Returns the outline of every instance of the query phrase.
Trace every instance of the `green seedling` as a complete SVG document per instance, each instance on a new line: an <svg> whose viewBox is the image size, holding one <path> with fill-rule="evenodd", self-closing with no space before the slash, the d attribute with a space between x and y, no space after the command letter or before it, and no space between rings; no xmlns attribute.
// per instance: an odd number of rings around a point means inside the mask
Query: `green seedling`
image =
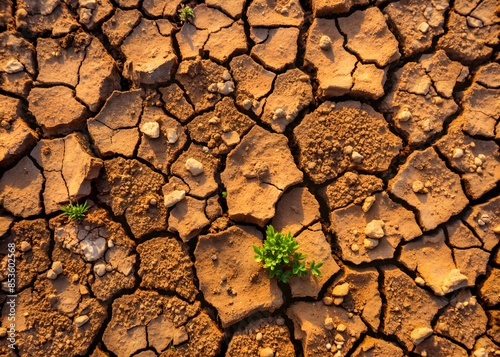
<svg viewBox="0 0 500 357"><path fill-rule="evenodd" d="M269 225L266 230L266 239L262 247L252 246L255 253L254 259L258 262L263 263L264 268L268 270L270 278L276 278L285 283L290 278L294 276L300 277L307 274L306 264L304 260L307 255L297 252L300 246L290 232L286 234L275 232L274 227ZM310 263L309 270L313 275L318 276L322 275L320 269L323 263L317 263L317 265L314 260Z"/></svg>
<svg viewBox="0 0 500 357"><path fill-rule="evenodd" d="M181 8L178 12L182 23L187 22L191 22L191 21L194 17L194 13L192 9L190 7L183 4L182 3Z"/></svg>
<svg viewBox="0 0 500 357"><path fill-rule="evenodd" d="M86 200L83 204L78 204L77 202L74 206L72 202L71 201L68 205L61 208L63 216L64 215L66 215L72 220L82 221L90 207L89 208L88 204Z"/></svg>
<svg viewBox="0 0 500 357"><path fill-rule="evenodd" d="M221 194L222 197L225 198L227 197L227 191L223 191Z"/></svg>

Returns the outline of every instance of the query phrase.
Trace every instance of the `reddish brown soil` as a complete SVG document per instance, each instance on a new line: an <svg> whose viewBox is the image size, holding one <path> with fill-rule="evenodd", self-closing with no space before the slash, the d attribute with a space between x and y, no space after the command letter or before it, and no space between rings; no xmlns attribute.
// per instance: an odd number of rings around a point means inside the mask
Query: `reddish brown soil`
<svg viewBox="0 0 500 357"><path fill-rule="evenodd" d="M0 357L84 356L99 357L292 357L393 356L500 357L500 3L495 0L0 0ZM286 285L272 278L254 258L253 246L262 246L267 224L295 236L308 263L323 261L322 276L292 277ZM68 202L86 202L91 206L83 221L72 221L60 211ZM195 17L182 23L178 10L190 5ZM15 257L15 285L8 282Z"/></svg>

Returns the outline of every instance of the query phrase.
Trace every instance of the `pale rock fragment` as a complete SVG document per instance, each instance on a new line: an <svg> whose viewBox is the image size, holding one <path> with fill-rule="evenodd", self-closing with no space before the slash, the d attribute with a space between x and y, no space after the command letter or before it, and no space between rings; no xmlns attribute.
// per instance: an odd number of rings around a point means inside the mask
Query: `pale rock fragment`
<svg viewBox="0 0 500 357"><path fill-rule="evenodd" d="M164 203L166 207L171 207L185 198L185 193L187 193L183 190L176 190L164 196Z"/></svg>
<svg viewBox="0 0 500 357"><path fill-rule="evenodd" d="M349 293L349 283L344 283L334 287L334 288L332 291L332 295L336 297L343 297L348 295Z"/></svg>
<svg viewBox="0 0 500 357"><path fill-rule="evenodd" d="M78 327L80 327L86 324L89 320L89 316L87 315L80 315L74 319L75 325Z"/></svg>
<svg viewBox="0 0 500 357"><path fill-rule="evenodd" d="M196 176L202 174L204 171L203 164L197 160L193 158L188 158L185 164L185 168L194 176Z"/></svg>
<svg viewBox="0 0 500 357"><path fill-rule="evenodd" d="M383 228L385 224L384 221L380 220L372 220L366 225L365 230L365 235L370 238L377 239L383 238L385 234Z"/></svg>
<svg viewBox="0 0 500 357"><path fill-rule="evenodd" d="M24 70L24 66L22 63L15 59L11 59L4 65L3 70L5 72L9 74L12 74L20 72Z"/></svg>
<svg viewBox="0 0 500 357"><path fill-rule="evenodd" d="M412 338L414 344L417 345L419 344L433 333L433 332L432 328L426 327L416 327L411 333L411 340Z"/></svg>
<svg viewBox="0 0 500 357"><path fill-rule="evenodd" d="M140 129L142 133L143 133L149 137L155 139L159 137L160 133L160 127L159 123L155 122L147 122L142 125Z"/></svg>
<svg viewBox="0 0 500 357"><path fill-rule="evenodd" d="M106 251L107 243L106 239L100 237L96 239L86 238L80 242L80 248L84 256L85 260L90 262L95 261L102 257Z"/></svg>

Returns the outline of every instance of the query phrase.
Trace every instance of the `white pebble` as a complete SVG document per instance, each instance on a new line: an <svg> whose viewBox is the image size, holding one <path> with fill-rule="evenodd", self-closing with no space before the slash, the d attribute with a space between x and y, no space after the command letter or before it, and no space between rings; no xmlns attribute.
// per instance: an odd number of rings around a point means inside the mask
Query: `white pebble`
<svg viewBox="0 0 500 357"><path fill-rule="evenodd" d="M244 109L248 110L251 109L252 105L252 101L248 99L245 99L242 104L244 108Z"/></svg>
<svg viewBox="0 0 500 357"><path fill-rule="evenodd" d="M51 269L50 268L47 272L47 278L53 280L55 280L57 278L57 274Z"/></svg>
<svg viewBox="0 0 500 357"><path fill-rule="evenodd" d="M155 122L146 122L141 126L140 131L150 138L158 138L160 133L160 127L159 123Z"/></svg>
<svg viewBox="0 0 500 357"><path fill-rule="evenodd" d="M164 203L166 207L171 207L185 198L185 191L183 190L176 190L164 196Z"/></svg>
<svg viewBox="0 0 500 357"><path fill-rule="evenodd" d="M228 81L231 80L231 75L229 71L227 70L226 69L223 73L222 77L224 81Z"/></svg>
<svg viewBox="0 0 500 357"><path fill-rule="evenodd" d="M384 228L385 224L382 220L371 220L366 226L364 231L365 235L369 238L378 239L383 238L385 235L383 228Z"/></svg>
<svg viewBox="0 0 500 357"><path fill-rule="evenodd" d="M5 72L9 74L12 74L20 72L24 70L24 66L22 63L15 59L11 59L4 65L3 70Z"/></svg>
<svg viewBox="0 0 500 357"><path fill-rule="evenodd" d="M427 32L429 28L429 24L427 22L423 22L419 24L418 29L419 31L423 33L427 33Z"/></svg>
<svg viewBox="0 0 500 357"><path fill-rule="evenodd" d="M178 134L177 129L171 128L170 128L166 130L167 136L167 140L169 144L173 144L177 142L178 138Z"/></svg>
<svg viewBox="0 0 500 357"><path fill-rule="evenodd" d="M428 327L419 327L417 328L416 328L412 331L410 336L413 341L414 344L417 345L419 344L433 333L432 329Z"/></svg>
<svg viewBox="0 0 500 357"><path fill-rule="evenodd" d="M23 241L20 244L20 250L24 252L30 251L32 248L31 244L29 242Z"/></svg>
<svg viewBox="0 0 500 357"><path fill-rule="evenodd" d="M467 23L469 27L476 28L482 28L483 26L483 22L479 19L469 16L467 18Z"/></svg>
<svg viewBox="0 0 500 357"><path fill-rule="evenodd" d="M222 139L227 146L233 146L239 143L240 142L240 138L239 134L235 131L230 131L222 134Z"/></svg>
<svg viewBox="0 0 500 357"><path fill-rule="evenodd" d="M363 244L366 249L373 249L377 247L379 243L379 241L378 239L366 238L365 240L364 238Z"/></svg>
<svg viewBox="0 0 500 357"><path fill-rule="evenodd" d="M56 261L52 263L52 270L58 275L60 275L63 271L63 266L61 262L60 261Z"/></svg>
<svg viewBox="0 0 500 357"><path fill-rule="evenodd" d="M204 171L203 164L197 160L193 158L189 158L186 160L185 167L193 176L196 176L202 174Z"/></svg>
<svg viewBox="0 0 500 357"><path fill-rule="evenodd" d="M261 334L260 332L256 334L256 341L261 341L263 337L262 332Z"/></svg>
<svg viewBox="0 0 500 357"><path fill-rule="evenodd" d="M331 37L324 35L320 38L319 45L319 47L323 50L325 51L331 49L332 45Z"/></svg>
<svg viewBox="0 0 500 357"><path fill-rule="evenodd" d="M104 276L106 272L106 266L105 264L101 262L94 265L94 273L100 277Z"/></svg>
<svg viewBox="0 0 500 357"><path fill-rule="evenodd" d="M412 118L412 114L408 108L404 107L399 110L395 116L395 119L401 122L405 122L411 119Z"/></svg>
<svg viewBox="0 0 500 357"><path fill-rule="evenodd" d="M83 326L85 324L89 321L89 317L86 315L83 315L76 317L74 321L76 326L79 327Z"/></svg>
<svg viewBox="0 0 500 357"><path fill-rule="evenodd" d="M363 156L359 153L357 151L353 151L351 157L353 162L357 164L360 164L363 160Z"/></svg>
<svg viewBox="0 0 500 357"><path fill-rule="evenodd" d="M371 208L375 202L376 200L375 196L369 196L367 197L366 197L363 203L362 207L362 211L365 213L367 213Z"/></svg>
<svg viewBox="0 0 500 357"><path fill-rule="evenodd" d="M351 245L351 250L354 252L358 252L359 250L359 246L355 243Z"/></svg>

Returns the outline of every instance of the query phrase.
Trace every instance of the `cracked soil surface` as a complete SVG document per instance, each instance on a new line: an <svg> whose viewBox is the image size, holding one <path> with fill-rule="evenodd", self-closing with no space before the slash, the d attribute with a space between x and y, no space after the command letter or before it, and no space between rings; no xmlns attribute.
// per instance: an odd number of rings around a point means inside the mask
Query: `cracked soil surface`
<svg viewBox="0 0 500 357"><path fill-rule="evenodd" d="M0 356L181 357L305 357L500 356L500 4L498 0L0 0ZM267 224L295 236L308 261L324 262L321 276L292 277L286 285L271 278L254 257L252 245L262 245ZM82 221L72 221L60 211L67 203L87 201L91 207ZM183 5L193 8L194 17L183 23L178 14ZM15 259L16 286L9 285L12 255Z"/></svg>

